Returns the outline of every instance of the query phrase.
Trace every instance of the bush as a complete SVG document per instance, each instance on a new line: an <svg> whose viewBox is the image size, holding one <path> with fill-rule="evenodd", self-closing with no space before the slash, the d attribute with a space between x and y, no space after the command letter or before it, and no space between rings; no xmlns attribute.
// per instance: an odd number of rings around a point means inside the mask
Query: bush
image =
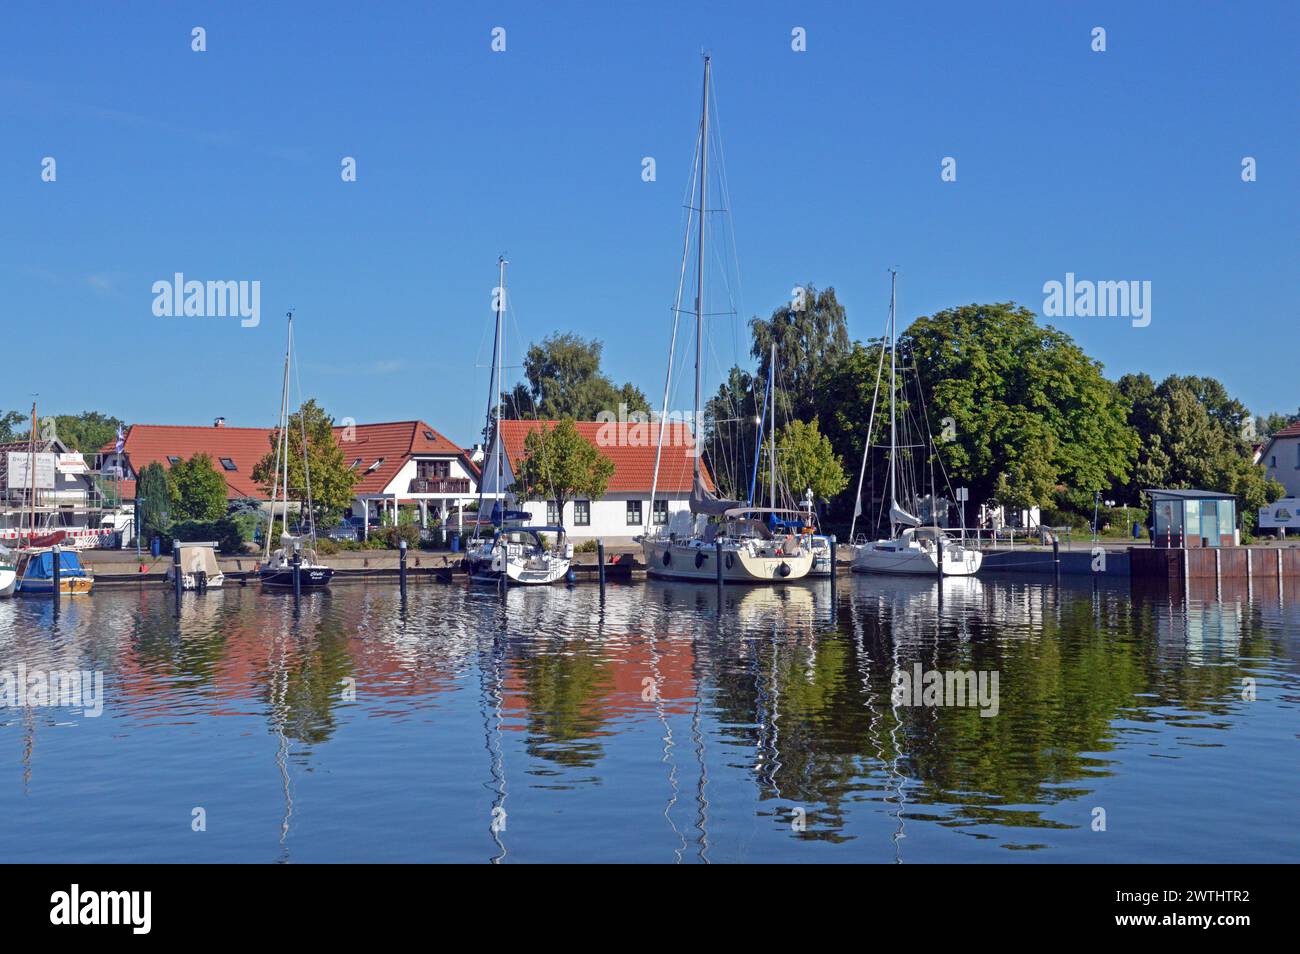
<svg viewBox="0 0 1300 954"><path fill-rule="evenodd" d="M574 546L574 553L591 553L598 552L598 543L596 539L591 539Z"/></svg>
<svg viewBox="0 0 1300 954"><path fill-rule="evenodd" d="M236 521L227 517L211 521L181 521L172 523L162 535L162 544L165 551L170 551L173 541L192 542L215 541L220 552L230 554L239 554L244 552L244 541L240 526Z"/></svg>
<svg viewBox="0 0 1300 954"><path fill-rule="evenodd" d="M410 523L401 523L397 526L383 527L378 534L372 534L372 541L379 538L381 547L389 549L398 549L401 541L405 540L409 549L414 549L418 546L420 536L418 524Z"/></svg>

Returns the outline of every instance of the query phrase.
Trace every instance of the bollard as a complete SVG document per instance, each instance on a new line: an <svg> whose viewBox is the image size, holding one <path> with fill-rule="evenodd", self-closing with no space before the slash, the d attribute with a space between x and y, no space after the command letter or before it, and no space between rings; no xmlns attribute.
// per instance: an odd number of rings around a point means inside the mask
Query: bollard
<svg viewBox="0 0 1300 954"><path fill-rule="evenodd" d="M837 537L833 533L829 538L830 560L830 566L832 599L833 601L836 588L837 570Z"/></svg>
<svg viewBox="0 0 1300 954"><path fill-rule="evenodd" d="M723 571L723 550L721 537L715 539L716 582L720 588L723 584L724 580Z"/></svg>
<svg viewBox="0 0 1300 954"><path fill-rule="evenodd" d="M405 539L399 540L399 584L401 597L405 600L407 588L407 561L408 545Z"/></svg>
<svg viewBox="0 0 1300 954"><path fill-rule="evenodd" d="M1053 533L1052 545L1054 570L1055 579L1059 582L1060 571L1059 542L1059 538Z"/></svg>
<svg viewBox="0 0 1300 954"><path fill-rule="evenodd" d="M292 578L295 603L299 602L301 595L301 555L300 544L295 543L292 561Z"/></svg>
<svg viewBox="0 0 1300 954"><path fill-rule="evenodd" d="M937 559L937 575L940 580L944 575L943 561L944 563L944 538L942 533L936 533Z"/></svg>
<svg viewBox="0 0 1300 954"><path fill-rule="evenodd" d="M603 539L597 539L598 566L598 577L601 597L603 598L605 594L606 578L605 553L605 547Z"/></svg>
<svg viewBox="0 0 1300 954"><path fill-rule="evenodd" d="M181 597L183 586L180 549L177 542L173 540L172 555L173 559L172 564L174 591L178 601Z"/></svg>
<svg viewBox="0 0 1300 954"><path fill-rule="evenodd" d="M61 596L61 547L56 545L53 549L53 575L52 579L53 585L52 595L56 609L57 609Z"/></svg>

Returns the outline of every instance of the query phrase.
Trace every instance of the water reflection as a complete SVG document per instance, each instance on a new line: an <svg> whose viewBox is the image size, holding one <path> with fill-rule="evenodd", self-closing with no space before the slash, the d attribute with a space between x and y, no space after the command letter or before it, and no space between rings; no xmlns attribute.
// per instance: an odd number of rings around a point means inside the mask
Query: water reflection
<svg viewBox="0 0 1300 954"><path fill-rule="evenodd" d="M244 588L185 596L178 618L169 593L107 590L61 609L33 600L0 601L0 669L102 669L108 691L105 717L96 721L68 708L0 708L0 766L22 782L0 788L0 847L11 847L14 819L53 832L73 809L41 784L43 771L64 786L83 786L73 757L99 765L126 804L100 803L103 844L136 839L147 857L189 857L195 846L136 820L113 827L135 807L210 796L192 792L197 765L217 761L224 775L203 775L208 792L258 790L255 804L227 806L244 827L223 851L240 860L475 858L493 860L988 860L1044 851L1059 859L1090 858L1102 842L1087 840L1090 804L1098 799L1139 816L1163 798L1178 808L1162 836L1147 828L1142 838L1221 840L1231 847L1238 832L1219 817L1210 836L1184 788L1221 775L1220 756L1242 734L1251 744L1235 761L1238 786L1262 813L1275 812L1291 783L1277 765L1294 759L1300 601L1291 590L1129 591L1129 586L963 578L940 581L856 577L775 588L725 588L654 581L635 586L517 589L501 594L443 585L413 586L403 601L392 587L344 586L294 601ZM989 718L975 706L905 706L893 693L895 672L921 670L999 673L997 716ZM1114 834L1104 844L1116 861L1138 845ZM158 782L148 795L127 782L141 776ZM264 851L260 832L274 832L274 850ZM427 831L429 817L456 819Z"/></svg>

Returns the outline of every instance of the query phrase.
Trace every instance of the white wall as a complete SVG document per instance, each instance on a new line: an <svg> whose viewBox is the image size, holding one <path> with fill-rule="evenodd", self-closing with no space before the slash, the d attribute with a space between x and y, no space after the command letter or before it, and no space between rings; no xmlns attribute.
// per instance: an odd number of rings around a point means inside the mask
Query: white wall
<svg viewBox="0 0 1300 954"><path fill-rule="evenodd" d="M626 504L628 499L638 499L642 501L642 519L648 519L650 513L649 494L633 494L624 493L607 495L591 503L591 525L578 527L574 522L574 502L566 502L562 522L570 539L577 541L595 538L602 538L607 540L628 539L645 532L647 528L641 525L628 525L626 518ZM532 523L547 524L547 507L544 502L535 501L520 505L511 503L512 507L525 510L532 515ZM659 499L667 497L669 514L679 510L689 510L689 494L666 495L660 494Z"/></svg>
<svg viewBox="0 0 1300 954"><path fill-rule="evenodd" d="M1276 438L1266 447L1261 462L1264 466L1268 477L1277 480L1285 486L1289 497L1300 497L1300 456L1300 437Z"/></svg>

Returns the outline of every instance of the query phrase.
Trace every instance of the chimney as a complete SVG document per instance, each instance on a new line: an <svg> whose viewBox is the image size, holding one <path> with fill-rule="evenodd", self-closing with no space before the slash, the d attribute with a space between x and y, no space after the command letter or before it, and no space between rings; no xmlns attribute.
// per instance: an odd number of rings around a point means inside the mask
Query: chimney
<svg viewBox="0 0 1300 954"><path fill-rule="evenodd" d="M214 428L221 428L225 426L225 417L216 417L213 424Z"/></svg>

